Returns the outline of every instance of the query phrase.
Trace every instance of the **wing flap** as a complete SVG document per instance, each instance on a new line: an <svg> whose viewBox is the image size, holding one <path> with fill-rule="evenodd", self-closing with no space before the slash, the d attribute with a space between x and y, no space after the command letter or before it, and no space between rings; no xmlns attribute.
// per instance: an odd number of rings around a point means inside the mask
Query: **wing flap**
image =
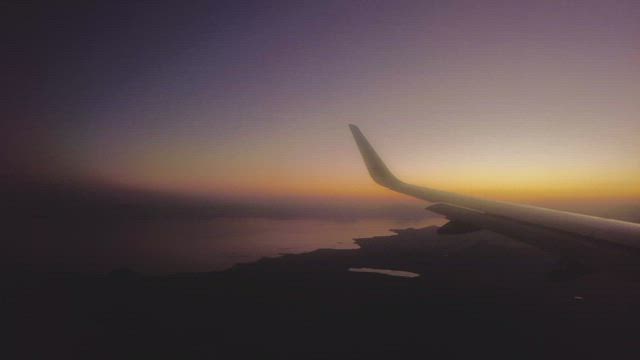
<svg viewBox="0 0 640 360"><path fill-rule="evenodd" d="M547 252L571 259L582 259L588 262L594 263L603 261L602 249L591 239L578 235L562 232L503 216L486 213L475 210L444 203L438 203L425 208L428 210L439 214L454 222L460 222L472 227L481 228L516 239Z"/></svg>

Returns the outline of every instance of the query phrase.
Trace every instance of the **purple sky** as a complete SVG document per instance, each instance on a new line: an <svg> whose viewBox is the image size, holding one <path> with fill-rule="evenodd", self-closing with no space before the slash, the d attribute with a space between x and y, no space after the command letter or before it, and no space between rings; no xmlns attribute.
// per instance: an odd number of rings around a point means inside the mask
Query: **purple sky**
<svg viewBox="0 0 640 360"><path fill-rule="evenodd" d="M388 194L369 180L347 128L348 123L358 124L398 175L414 182L472 194L507 198L590 197L640 198L640 101L640 4L636 1L428 1L184 2L161 1L143 5L119 4L38 7L16 6L9 53L8 78L12 84L5 118L3 168L13 174L33 173L59 179L86 179L148 189L233 197L260 196L349 196L378 197Z"/></svg>

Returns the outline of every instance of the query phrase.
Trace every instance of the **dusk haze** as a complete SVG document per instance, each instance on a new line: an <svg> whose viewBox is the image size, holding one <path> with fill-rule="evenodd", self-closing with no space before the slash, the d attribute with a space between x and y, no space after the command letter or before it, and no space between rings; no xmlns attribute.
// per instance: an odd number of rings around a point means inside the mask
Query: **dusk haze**
<svg viewBox="0 0 640 360"><path fill-rule="evenodd" d="M324 1L238 0L151 1L1 2L7 39L3 50L0 133L0 209L3 221L0 249L1 314L8 358L78 359L281 359L616 358L639 358L640 304L640 1L514 0L328 0Z"/></svg>
<svg viewBox="0 0 640 360"><path fill-rule="evenodd" d="M515 1L511 2L341 1L293 4L273 2L201 2L187 4L53 6L33 13L29 23L15 25L25 39L13 47L31 46L39 66L17 63L13 86L28 92L9 105L14 107L5 136L11 141L13 169L43 172L56 181L78 180L203 196L290 198L372 198L389 196L367 180L344 128L349 122L365 127L398 172L413 181L471 194L532 201L551 198L640 200L639 122L640 66L640 7L634 2L601 2Z"/></svg>

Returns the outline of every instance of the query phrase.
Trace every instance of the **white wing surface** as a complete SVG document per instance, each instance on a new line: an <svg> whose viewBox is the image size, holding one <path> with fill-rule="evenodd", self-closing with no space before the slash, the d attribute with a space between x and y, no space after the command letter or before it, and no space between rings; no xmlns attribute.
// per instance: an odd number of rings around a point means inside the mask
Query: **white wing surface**
<svg viewBox="0 0 640 360"><path fill-rule="evenodd" d="M637 257L640 253L640 224L520 204L482 199L405 183L397 178L387 167L357 126L349 126L370 174L374 181L383 186L395 191L434 203L426 208L447 218L452 221L440 229L445 233L458 233L486 229L523 241L551 253L580 262L598 266L621 262L626 263L638 262Z"/></svg>

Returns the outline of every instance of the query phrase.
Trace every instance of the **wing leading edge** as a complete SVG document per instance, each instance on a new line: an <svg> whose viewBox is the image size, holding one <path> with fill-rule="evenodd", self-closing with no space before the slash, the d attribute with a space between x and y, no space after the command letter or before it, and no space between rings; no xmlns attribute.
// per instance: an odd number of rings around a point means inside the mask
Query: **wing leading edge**
<svg viewBox="0 0 640 360"><path fill-rule="evenodd" d="M616 259L621 255L640 255L640 224L514 203L489 200L408 184L400 180L389 170L375 150L357 126L349 125L353 136L370 174L374 181L383 186L395 191L427 201L436 203L426 209L445 216L452 221L467 224L473 228L482 228L506 235L528 243L549 252L591 263L611 262L610 254L614 254Z"/></svg>

